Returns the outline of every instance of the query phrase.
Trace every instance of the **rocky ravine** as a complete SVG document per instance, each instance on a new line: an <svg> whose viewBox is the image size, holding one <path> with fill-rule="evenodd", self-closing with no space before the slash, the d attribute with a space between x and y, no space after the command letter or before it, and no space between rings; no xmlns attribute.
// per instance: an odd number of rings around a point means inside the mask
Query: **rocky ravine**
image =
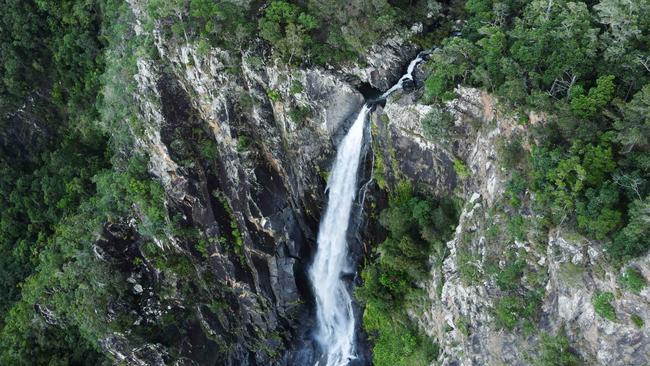
<svg viewBox="0 0 650 366"><path fill-rule="evenodd" d="M450 253L441 270L433 268L431 280L423 285L428 290L430 303L411 313L426 332L441 343L441 353L438 363L445 365L529 365L538 352L539 332L528 335L524 332L500 330L494 323L494 301L500 294L492 277L486 275L488 222L495 218L489 213L502 199L509 174L500 168L497 150L498 139L527 131L506 114L499 111L496 101L485 93L474 89L458 88L458 99L448 102L445 108L455 116L454 142L445 148L428 142L423 137L422 120L432 107L414 103L411 94L389 104L384 112L387 118L377 118L377 123L385 122L393 149L399 149L398 164L404 174L440 194L454 190L465 202L454 239L447 243ZM573 347L588 364L613 365L644 365L650 361L650 291L647 287L638 294L623 290L617 280L621 272L606 265L601 244L560 228L553 229L544 240L547 245L541 250L533 245L537 234L534 227L528 227L528 240L500 243L513 253L521 248L529 254L524 258L546 278L539 331L555 334L564 328ZM458 265L458 252L464 246L472 247L478 255L473 263L484 276L481 282L469 285L461 281ZM613 303L617 316L617 321L606 320L594 312L592 297L598 291L608 291L617 295ZM461 158L472 172L466 180L458 179L449 165L454 156ZM646 255L627 265L638 269L646 278L650 278L650 256ZM635 313L647 324L639 329L629 319ZM543 124L539 117L531 115L531 120Z"/></svg>
<svg viewBox="0 0 650 366"><path fill-rule="evenodd" d="M117 254L128 264L136 256L142 259L143 265L130 269L129 281L137 300L131 309L140 315L140 322L154 324L170 318L170 324L157 339L143 339L131 334L112 334L101 342L106 352L127 364L215 364L232 365L307 364L313 359L314 349L309 336L313 321L311 292L304 273L313 253L320 215L323 209L325 181L334 153L334 148L365 100L354 86L364 82L379 88L396 81L416 48L400 47L395 39L374 48L368 59L373 71L358 68L349 72L291 68L273 61L268 49L260 42L236 55L220 49L199 52L195 44L170 41L154 28L153 33L159 59L142 56L137 60L136 97L143 131L133 131L137 148L150 156L150 172L164 185L170 219L208 239L204 254L197 250L197 241L173 231L155 241L167 256L177 257L189 273L181 274L160 267L141 248L141 241L119 228L106 232L98 248L124 247ZM142 2L131 0L130 4L136 18L135 32L142 32L145 14Z"/></svg>
<svg viewBox="0 0 650 366"><path fill-rule="evenodd" d="M395 82L416 50L393 37L369 50L365 68L352 65L342 70L288 68L275 62L261 42L235 55L220 49L199 52L194 44L173 42L154 29L158 60L142 56L138 61L136 96L144 131L135 134L137 147L150 155L150 170L164 185L170 217L210 238L204 255L196 250L196 242L173 232L155 242L168 254L189 262L189 274L181 276L155 266L140 249L137 238L121 241L125 228L108 229L98 247L125 246L118 256L141 256L145 263L128 276L137 300L135 309L145 323L171 318L175 320L157 340L142 339L130 334L113 334L102 341L104 350L125 363L143 365L171 364L278 365L306 364L313 359L314 348L307 333L313 324L313 305L305 271L313 252L324 196L325 183L335 147L364 98L355 87L364 82L381 90ZM389 187L402 177L417 183L422 190L439 195L457 195L466 202L454 239L448 243L450 254L442 268L433 268L430 282L422 284L431 300L412 312L422 328L442 345L439 362L446 365L528 364L527 355L535 353L538 338L498 330L493 323L493 300L498 293L492 279L468 286L458 277L457 249L466 244L482 254L488 211L501 200L508 175L497 166L496 140L524 128L498 113L494 100L480 91L460 88L459 98L445 106L456 117L451 144L434 143L424 136L421 122L433 107L417 103L419 91L398 92L385 107L373 112L373 154L366 159L364 177L370 176L374 158L382 157L384 183ZM536 270L547 275L542 321L543 330L553 333L563 326L574 346L586 360L599 364L643 364L650 353L649 328L637 329L629 322L629 314L638 314L650 324L650 292L647 288L638 295L620 291L616 279L618 274L600 264L601 247L559 229L551 231L546 249L540 253L527 242L503 243L510 247L532 251ZM620 294L614 303L619 321L614 323L594 315L590 297L598 289ZM358 243L373 243L383 239L374 222L367 226L361 218ZM366 197L379 210L385 206L385 195L376 180L369 185ZM469 178L458 178L452 164L456 158L465 161L471 173ZM562 269L568 261L585 269L568 280ZM650 260L647 256L634 264L650 279ZM139 1L129 1L138 20L145 17ZM483 272L484 256L477 258L476 266Z"/></svg>

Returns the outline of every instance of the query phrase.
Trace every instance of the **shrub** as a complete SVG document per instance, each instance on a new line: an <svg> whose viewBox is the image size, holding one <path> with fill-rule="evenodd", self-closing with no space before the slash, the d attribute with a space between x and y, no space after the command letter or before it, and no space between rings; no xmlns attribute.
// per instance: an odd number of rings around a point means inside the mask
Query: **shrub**
<svg viewBox="0 0 650 366"><path fill-rule="evenodd" d="M196 248L198 252L199 252L204 259L208 259L209 255L208 250L208 241L205 239L199 239L196 244Z"/></svg>
<svg viewBox="0 0 650 366"><path fill-rule="evenodd" d="M292 94L297 94L301 93L304 89L303 85L302 84L299 80L293 80L291 84L289 92Z"/></svg>
<svg viewBox="0 0 650 366"><path fill-rule="evenodd" d="M526 291L524 295L507 295L497 300L495 307L495 314L497 326L511 330L521 323L531 326L537 315L542 302L542 297L539 291Z"/></svg>
<svg viewBox="0 0 650 366"><path fill-rule="evenodd" d="M464 180L468 178L470 176L470 172L469 168L465 165L463 161L459 159L455 159L453 163L454 170L456 174L460 180Z"/></svg>
<svg viewBox="0 0 650 366"><path fill-rule="evenodd" d="M368 303L364 312L363 319L365 327L373 344L373 364L379 366L414 366L419 365L424 366L428 365L438 357L439 351L438 345L415 327L409 323L393 319L392 314L374 306Z"/></svg>
<svg viewBox="0 0 650 366"><path fill-rule="evenodd" d="M451 134L454 123L453 116L447 111L439 107L435 107L422 119L422 127L425 137L444 146L448 146L451 142Z"/></svg>
<svg viewBox="0 0 650 366"><path fill-rule="evenodd" d="M612 242L608 245L607 250L609 254L617 260L622 262L627 259L643 255L650 249L650 227L647 223L650 219L650 195L643 200L636 200L631 206L629 212L630 217L627 225L617 233Z"/></svg>
<svg viewBox="0 0 650 366"><path fill-rule="evenodd" d="M611 321L615 321L617 317L616 316L615 308L611 303L614 299L614 294L610 292L597 292L592 298L592 303L594 307L595 312L600 316Z"/></svg>
<svg viewBox="0 0 650 366"><path fill-rule="evenodd" d="M632 267L628 267L623 273L620 277L619 281L624 288L630 291L635 293L639 293L647 284L646 280L638 269Z"/></svg>
<svg viewBox="0 0 650 366"><path fill-rule="evenodd" d="M217 158L218 156L218 147L214 140L210 139L203 139L199 144L199 151L201 155L204 159L208 159L208 160Z"/></svg>
<svg viewBox="0 0 650 366"><path fill-rule="evenodd" d="M470 285L479 283L481 279L481 273L479 269L479 262L481 259L481 255L473 252L471 248L468 247L469 243L465 245L459 246L457 248L457 265L461 281L466 285Z"/></svg>
<svg viewBox="0 0 650 366"><path fill-rule="evenodd" d="M298 106L296 107L291 109L288 114L290 119L295 123L299 123L305 121L311 114L311 109L307 106Z"/></svg>
<svg viewBox="0 0 650 366"><path fill-rule="evenodd" d="M518 136L514 136L508 140L504 139L500 139L497 145L497 152L503 169L510 170L515 169L524 158L526 156L526 152L523 148L521 142L521 138Z"/></svg>
<svg viewBox="0 0 650 366"><path fill-rule="evenodd" d="M357 288L355 295L365 306L363 321L365 328L374 344L373 351L373 361L375 365L428 365L437 357L438 349L434 342L422 334L406 315L407 300L420 299L423 295L415 282L429 274L428 263L434 249L438 247L438 252L434 253L441 261L446 254L443 243L451 234L457 218L456 210L451 202L428 199L415 196L411 186L405 183L399 183L389 199L389 206L380 214L380 222L388 231L388 238L375 249L376 258L366 264L361 274L363 285Z"/></svg>
<svg viewBox="0 0 650 366"><path fill-rule="evenodd" d="M280 100L281 98L281 94L276 90L268 90L267 93L267 95L272 102L276 102Z"/></svg>
<svg viewBox="0 0 650 366"><path fill-rule="evenodd" d="M498 287L503 291L509 291L514 290L519 287L520 283L526 264L524 260L517 260L507 265L504 269L497 274L496 282Z"/></svg>
<svg viewBox="0 0 650 366"><path fill-rule="evenodd" d="M528 183L523 175L516 170L512 175L512 177L506 185L506 189L504 195L508 198L508 202L511 206L515 208L519 208L522 202L521 199L526 190Z"/></svg>
<svg viewBox="0 0 650 366"><path fill-rule="evenodd" d="M630 318L632 322L637 328L642 329L645 323L643 319L637 314L632 314L630 317Z"/></svg>
<svg viewBox="0 0 650 366"><path fill-rule="evenodd" d="M517 214L513 214L510 218L507 223L507 230L511 237L515 240L522 241L526 239L527 230L526 226L526 222L523 216Z"/></svg>
<svg viewBox="0 0 650 366"><path fill-rule="evenodd" d="M516 297L512 296L507 296L498 300L495 308L496 314L497 325L504 328L508 329L512 329L518 324L519 320L519 316L520 310L523 305L520 299Z"/></svg>
<svg viewBox="0 0 650 366"><path fill-rule="evenodd" d="M245 136L241 135L238 137L236 149L239 152L243 152L247 150L249 146L248 142L248 138Z"/></svg>
<svg viewBox="0 0 650 366"><path fill-rule="evenodd" d="M543 332L539 344L539 357L534 362L534 366L574 366L582 364L580 358L570 348L569 342L566 336L562 333L554 337Z"/></svg>

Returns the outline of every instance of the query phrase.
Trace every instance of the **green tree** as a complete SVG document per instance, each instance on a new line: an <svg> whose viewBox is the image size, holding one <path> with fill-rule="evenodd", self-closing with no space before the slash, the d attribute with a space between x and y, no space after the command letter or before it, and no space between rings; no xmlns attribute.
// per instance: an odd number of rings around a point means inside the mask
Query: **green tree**
<svg viewBox="0 0 650 366"><path fill-rule="evenodd" d="M318 24L315 18L302 10L300 7L281 0L277 0L270 3L265 10L264 15L259 21L259 26L260 36L270 42L274 49L278 52L280 56L289 61L299 61L313 42L310 31L317 28Z"/></svg>
<svg viewBox="0 0 650 366"><path fill-rule="evenodd" d="M631 101L625 104L619 103L622 115L614 120L614 126L618 132L616 136L616 140L625 146L625 151L630 151L634 149L647 149L650 145L650 83L642 88L642 90L635 94Z"/></svg>
<svg viewBox="0 0 650 366"><path fill-rule="evenodd" d="M513 58L525 71L533 86L543 90L550 89L554 81L563 77L567 72L579 79L588 77L592 71L597 49L597 38L598 30L592 24L592 17L586 4L581 2L534 0L527 5L521 18L516 20L514 28L509 34L513 41L510 51Z"/></svg>
<svg viewBox="0 0 650 366"><path fill-rule="evenodd" d="M449 38L445 40L442 48L435 51L431 57L431 63L435 66L430 74L425 81L425 91L424 96L428 101L445 100L453 98L454 94L452 91L456 83L467 81L477 57L476 48L472 43L462 38Z"/></svg>
<svg viewBox="0 0 650 366"><path fill-rule="evenodd" d="M576 87L571 90L571 110L576 117L587 119L594 118L597 112L598 112L608 105L614 95L614 77L610 75L606 76L603 76L597 79L596 86L590 89L588 94L584 95L581 87Z"/></svg>

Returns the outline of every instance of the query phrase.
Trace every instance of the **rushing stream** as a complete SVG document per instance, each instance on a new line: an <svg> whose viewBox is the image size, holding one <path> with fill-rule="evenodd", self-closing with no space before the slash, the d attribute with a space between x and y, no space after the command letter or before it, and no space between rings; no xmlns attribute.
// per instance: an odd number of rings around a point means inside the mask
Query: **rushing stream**
<svg viewBox="0 0 650 366"><path fill-rule="evenodd" d="M343 274L355 271L349 260L348 245L346 238L353 203L356 197L358 169L363 142L364 128L371 106L367 102L358 114L352 126L338 147L337 156L328 180L328 201L326 210L320 225L317 242L318 246L314 261L309 271L309 275L314 291L316 301L317 319L316 339L323 350L323 366L344 366L356 358L355 341L355 320L351 295L346 284L342 278ZM412 81L412 73L417 65L424 60L423 56L418 55L409 65L405 75L378 99L383 100L393 92L403 87L405 81Z"/></svg>

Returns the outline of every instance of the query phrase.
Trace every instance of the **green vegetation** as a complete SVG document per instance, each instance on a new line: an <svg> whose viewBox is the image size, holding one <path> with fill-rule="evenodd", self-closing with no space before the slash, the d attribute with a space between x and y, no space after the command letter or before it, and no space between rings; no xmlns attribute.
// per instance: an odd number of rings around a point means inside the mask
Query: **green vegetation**
<svg viewBox="0 0 650 366"><path fill-rule="evenodd" d="M610 292L598 292L593 295L592 302L595 312L600 316L611 321L615 321L617 318L616 314L615 309L611 302L615 300L614 294Z"/></svg>
<svg viewBox="0 0 650 366"><path fill-rule="evenodd" d="M454 88L459 84L479 87L499 97L499 110L520 121L515 132L496 146L502 174L509 174L501 220L486 228L487 254L483 259L466 237L458 248L458 267L462 281L472 285L493 276L501 296L495 303L495 317L500 327L530 329L538 314L542 292L538 272L519 254L495 262L498 241L534 240L535 232L560 224L604 245L612 264L620 266L650 250L650 30L649 5L643 1L515 1L469 0L446 5L435 1L273 1L149 0L143 3L142 36L130 29L135 22L128 4L121 0L4 0L0 20L0 293L0 364L109 364L97 342L110 331L159 334L159 325L134 325L137 319L127 313L109 320L107 308L132 302L124 273L111 262L98 260L93 245L109 226L133 225L139 254L122 265L139 267L153 262L165 275L178 274L188 297L201 297L214 312L222 312L227 302L200 289L205 287L188 257L167 254L154 244L170 236L184 237L192 254L207 259L213 244L227 247L243 261L244 239L238 227L238 215L220 194L227 229L217 241L209 241L178 215L170 215L161 185L148 176L148 157L138 152L133 141L146 133L134 99L138 57L159 61L151 31L160 30L163 42L193 44L201 55L209 55L217 47L232 51L224 72L240 73L240 55L257 36L272 47L268 54L291 67L361 61L368 46L419 21L434 32L412 37L419 45L441 45L432 55L422 99L435 107L422 121L425 136L448 148L452 147L453 118L440 105L455 96ZM380 216L389 236L376 249L361 275L365 283L356 294L365 305L364 324L373 342L376 365L427 364L438 355L437 347L409 321L405 311L423 299L416 283L429 274L429 258L439 267L447 254L445 245L457 216L450 202L418 197L410 187L400 185L390 198L390 206ZM214 141L199 131L191 142L176 134L169 150L180 155L183 169L212 164L219 151ZM570 351L566 336L541 336L540 365L572 365L580 362ZM616 321L613 293L595 293L592 303L598 316ZM619 278L622 288L638 294L648 283L634 267L627 267ZM390 186L386 157L376 154L374 175L383 190ZM287 94L268 89L268 99L273 103L303 92L304 86L294 79ZM310 108L295 105L286 113L296 124L310 117ZM255 99L243 92L234 108L243 115L251 109ZM577 282L585 269L565 263L560 274ZM452 163L459 180L468 179L472 171L458 158ZM242 135L235 142L238 152L248 151L252 142ZM445 37L460 18L461 36ZM544 121L528 121L529 111L543 112ZM259 68L266 61L252 55L250 66ZM643 328L644 319L633 313L631 323ZM175 319L167 314L161 322L168 325Z"/></svg>
<svg viewBox="0 0 650 366"><path fill-rule="evenodd" d="M522 325L527 328L531 327L537 319L538 312L542 302L542 298L538 292L532 291L526 291L524 296L516 295L507 295L498 299L495 305L495 310L496 322L498 326L510 330L514 329L518 325Z"/></svg>
<svg viewBox="0 0 650 366"><path fill-rule="evenodd" d="M134 131L138 130L133 113L132 87L134 67L134 57L142 40L132 35L123 25L133 20L124 2L116 0L83 1L6 1L1 18L6 27L0 27L1 60L0 105L0 204L4 207L0 219L0 289L3 294L0 304L0 363L9 365L56 364L107 364L108 360L100 353L98 341L110 331L121 331L135 320L126 318L110 323L106 316L109 303L129 293L124 276L107 262L98 260L91 247L106 225L119 225L124 218L132 218L142 236L163 237L168 225L162 187L150 177L147 171L147 157L135 153L125 154L123 148L130 145L129 127L117 125L130 122ZM35 141L12 141L16 127L10 118L20 106L26 111L19 123L34 124L39 132ZM132 265L142 265L142 258L136 256ZM9 140L17 149L6 146ZM16 146L18 142L31 145Z"/></svg>
<svg viewBox="0 0 650 366"><path fill-rule="evenodd" d="M401 183L390 197L389 207L381 213L381 223L389 232L387 239L375 249L376 258L367 263L362 273L363 285L357 289L356 296L365 305L364 318L364 326L373 341L373 360L376 365L428 365L437 355L437 349L432 341L422 334L406 315L406 309L414 303L422 301L423 296L415 285L416 281L423 279L429 272L428 263L430 255L435 258L435 262L441 264L447 253L445 242L449 237L457 220L455 208L451 202L433 200L420 198L414 195L410 185Z"/></svg>
<svg viewBox="0 0 650 366"><path fill-rule="evenodd" d="M461 281L466 285L472 285L480 283L482 276L480 268L480 262L482 258L480 254L475 252L468 241L463 241L463 243L457 247L457 266Z"/></svg>
<svg viewBox="0 0 650 366"><path fill-rule="evenodd" d="M249 142L247 137L242 135L240 135L237 140L236 150L241 153L247 150L249 146Z"/></svg>
<svg viewBox="0 0 650 366"><path fill-rule="evenodd" d="M302 84L299 80L293 80L291 84L289 92L292 94L297 94L301 93L304 89L303 85Z"/></svg>
<svg viewBox="0 0 650 366"><path fill-rule="evenodd" d="M463 161L459 159L455 159L453 163L453 167L456 174L460 180L464 180L468 178L470 175L470 171Z"/></svg>
<svg viewBox="0 0 650 366"><path fill-rule="evenodd" d="M454 126L453 116L445 110L439 107L435 106L424 118L422 122L422 126L425 137L442 145L448 147L451 143L452 130Z"/></svg>
<svg viewBox="0 0 650 366"><path fill-rule="evenodd" d="M638 293L642 290L647 286L647 282L642 273L637 269L633 267L628 267L623 273L620 277L619 281L624 288L634 293Z"/></svg>
<svg viewBox="0 0 650 366"><path fill-rule="evenodd" d="M583 363L577 354L572 351L570 347L569 341L565 334L562 332L556 336L552 336L546 333L542 333L539 345L539 357L534 360L533 365L538 366L575 366L582 365Z"/></svg>
<svg viewBox="0 0 650 366"><path fill-rule="evenodd" d="M443 8L436 2L390 2L386 0L366 1L356 0L343 2L332 0L311 0L300 2L292 2L281 0L273 0L263 6L263 15L258 21L259 35L271 44L276 55L290 63L333 64L348 60L358 61L360 55L364 53L369 45L379 41L389 32L411 26L415 17L426 24L433 25ZM434 17L426 16L433 13Z"/></svg>
<svg viewBox="0 0 650 366"><path fill-rule="evenodd" d="M518 175L509 196L513 206L518 206L526 188L533 194L535 210L545 215L541 220L546 227L561 224L574 228L587 237L604 242L614 264L619 265L650 250L650 235L647 223L650 204L650 156L648 152L650 129L650 74L648 70L650 24L647 5L610 0L593 3L564 1L497 2L490 0L470 0L463 3L466 20L461 36L446 38L432 55L433 65L425 82L423 101L438 103L454 97L454 87L458 84L480 87L498 96L500 105L516 116L526 116L530 110L545 112L548 118L544 123L532 125L523 119L531 147L529 159L518 136L499 142L498 153L503 170ZM424 128L430 129L431 123L427 121Z"/></svg>
<svg viewBox="0 0 650 366"><path fill-rule="evenodd" d="M216 2L209 0L150 0L147 4L148 23L144 27L151 29L158 23L167 38L189 41L194 40L198 41L199 51L206 52L213 45L235 50L240 50L255 32L255 25L252 14L254 10L246 6L231 2Z"/></svg>
<svg viewBox="0 0 650 366"><path fill-rule="evenodd" d="M637 328L642 329L645 323L643 319L637 314L632 314L630 317L630 318L632 322Z"/></svg>
<svg viewBox="0 0 650 366"><path fill-rule="evenodd" d="M281 98L281 94L276 90L268 90L267 93L267 95L272 102L276 102L280 100Z"/></svg>
<svg viewBox="0 0 650 366"><path fill-rule="evenodd" d="M304 122L307 118L311 116L311 110L309 106L295 106L297 107L291 109L288 114L290 119L295 123L300 123Z"/></svg>

